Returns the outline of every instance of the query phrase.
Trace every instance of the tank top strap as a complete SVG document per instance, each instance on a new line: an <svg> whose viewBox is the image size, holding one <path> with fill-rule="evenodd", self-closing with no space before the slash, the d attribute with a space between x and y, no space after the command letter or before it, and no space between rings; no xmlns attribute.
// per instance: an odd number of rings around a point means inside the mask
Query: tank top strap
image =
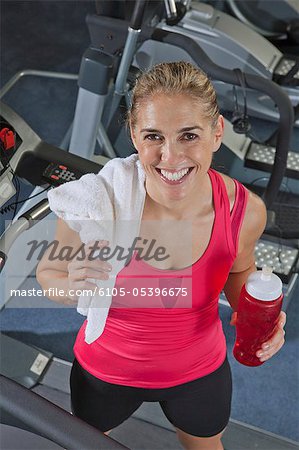
<svg viewBox="0 0 299 450"><path fill-rule="evenodd" d="M221 210L223 214L221 220L225 219L225 221L230 222L230 207L229 200L226 189L225 184L221 175L217 171L213 169L209 169L208 173L209 173L212 184L213 192L213 197L215 212L217 216L218 210ZM224 218L223 216L224 213Z"/></svg>
<svg viewBox="0 0 299 450"><path fill-rule="evenodd" d="M238 180L234 179L235 187L235 200L233 208L231 214L231 223L232 239L235 244L235 249L237 253L237 249L239 238L239 236L244 217L248 199L248 190Z"/></svg>
<svg viewBox="0 0 299 450"><path fill-rule="evenodd" d="M216 218L218 213L219 216L219 210L220 210L224 211L225 215L225 216L229 217L229 202L224 183L222 178L220 174L215 170L210 168L208 172L211 181L213 192L213 201L215 210Z"/></svg>
<svg viewBox="0 0 299 450"><path fill-rule="evenodd" d="M214 205L217 214L217 207L220 210L218 214L220 216L222 212L221 225L222 229L224 229L226 233L226 239L231 255L235 258L238 248L238 242L241 226L242 225L247 203L248 195L247 189L237 180L233 179L235 186L235 199L232 211L230 213L230 204L225 183L220 173L213 169L209 169L209 173L212 175L211 180L218 185L218 190L213 187L214 195Z"/></svg>

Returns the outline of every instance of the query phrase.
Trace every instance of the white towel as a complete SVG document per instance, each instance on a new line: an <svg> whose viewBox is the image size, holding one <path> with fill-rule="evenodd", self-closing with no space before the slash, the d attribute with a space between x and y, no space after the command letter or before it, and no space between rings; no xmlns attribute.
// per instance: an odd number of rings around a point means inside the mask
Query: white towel
<svg viewBox="0 0 299 450"><path fill-rule="evenodd" d="M134 239L139 234L141 218L145 199L145 173L136 153L126 158L115 158L108 162L98 174L87 174L77 180L66 183L48 192L48 199L51 210L59 217L66 221L70 227L79 233L81 240L85 244L95 240L107 240L112 250L117 244L126 249L130 247ZM111 295L101 296L97 295L91 296L83 296L79 298L77 311L81 314L87 315L87 325L85 333L85 341L92 344L103 332L112 299ZM126 260L118 261L115 256L109 262L112 266L109 280L94 280L98 286L103 288L105 293L110 293L115 284L117 273L124 267Z"/></svg>

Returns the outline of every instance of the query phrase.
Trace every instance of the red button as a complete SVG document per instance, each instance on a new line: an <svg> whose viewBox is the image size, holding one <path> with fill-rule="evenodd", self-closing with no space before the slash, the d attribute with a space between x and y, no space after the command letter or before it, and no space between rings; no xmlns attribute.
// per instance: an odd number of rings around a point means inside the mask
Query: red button
<svg viewBox="0 0 299 450"><path fill-rule="evenodd" d="M55 175L51 175L51 178L54 179L58 180L59 178L59 177Z"/></svg>
<svg viewBox="0 0 299 450"><path fill-rule="evenodd" d="M7 150L11 149L15 147L15 137L13 131L7 128L3 128L0 133L0 138L3 144L5 150Z"/></svg>
<svg viewBox="0 0 299 450"><path fill-rule="evenodd" d="M60 169L67 170L67 167L63 166L64 165L59 165L59 167Z"/></svg>

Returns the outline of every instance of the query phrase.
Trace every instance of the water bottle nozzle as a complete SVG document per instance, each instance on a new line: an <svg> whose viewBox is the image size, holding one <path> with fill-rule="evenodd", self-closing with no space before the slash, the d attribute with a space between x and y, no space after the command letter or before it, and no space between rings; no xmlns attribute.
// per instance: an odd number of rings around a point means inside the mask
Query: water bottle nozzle
<svg viewBox="0 0 299 450"><path fill-rule="evenodd" d="M273 268L268 266L263 266L262 269L261 279L264 281L269 281L271 278L271 273L272 275Z"/></svg>

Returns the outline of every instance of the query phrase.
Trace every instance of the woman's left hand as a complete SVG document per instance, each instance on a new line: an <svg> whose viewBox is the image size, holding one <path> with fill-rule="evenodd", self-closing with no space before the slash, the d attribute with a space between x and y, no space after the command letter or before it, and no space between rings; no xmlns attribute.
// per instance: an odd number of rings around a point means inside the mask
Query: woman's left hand
<svg viewBox="0 0 299 450"><path fill-rule="evenodd" d="M277 320L277 325L276 325L274 333L270 339L262 344L261 348L257 351L256 355L260 360L262 362L269 360L273 356L281 349L285 342L284 338L285 334L284 327L286 323L286 316L285 312L281 311L279 316ZM230 324L235 326L237 318L237 312L233 312Z"/></svg>
<svg viewBox="0 0 299 450"><path fill-rule="evenodd" d="M285 335L284 327L286 323L286 315L282 310L277 320L277 324L275 328L275 331L271 338L266 342L263 343L260 350L257 351L256 355L260 360L262 362L266 361L276 354L281 348L284 345L285 341L284 337Z"/></svg>

